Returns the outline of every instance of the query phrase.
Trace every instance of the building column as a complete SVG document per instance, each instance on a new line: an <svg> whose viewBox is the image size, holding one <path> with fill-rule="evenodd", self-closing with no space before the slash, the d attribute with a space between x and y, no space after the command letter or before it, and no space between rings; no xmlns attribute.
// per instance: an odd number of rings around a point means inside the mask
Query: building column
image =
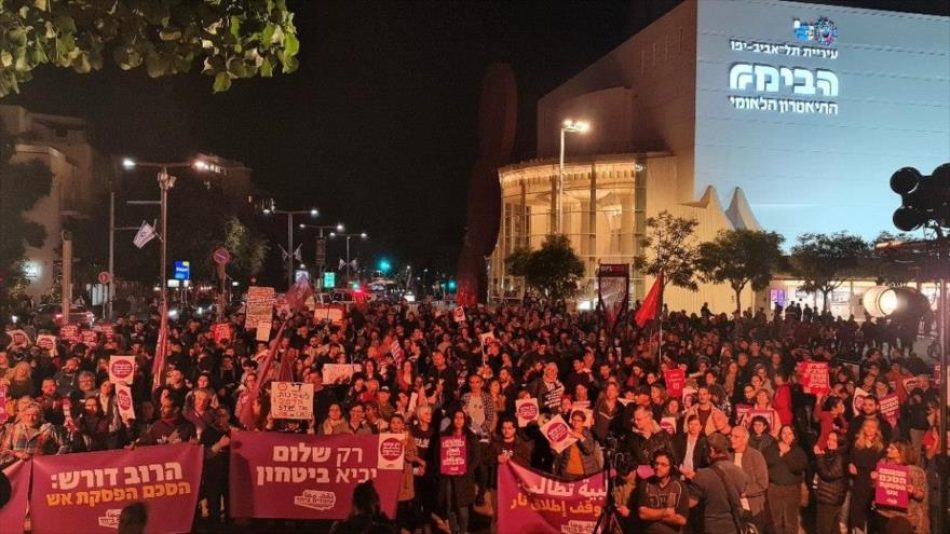
<svg viewBox="0 0 950 534"><path fill-rule="evenodd" d="M588 254L588 272L591 277L596 276L597 260L596 235L597 237L597 181L596 164L592 162L589 184L589 193L587 217L588 222L587 227L586 234L584 238L587 242Z"/></svg>
<svg viewBox="0 0 950 534"><path fill-rule="evenodd" d="M520 185L520 205L519 224L517 228L518 233L515 242L515 247L525 247L529 244L528 235L529 222L528 219L527 196L527 189L524 181L522 178Z"/></svg>
<svg viewBox="0 0 950 534"><path fill-rule="evenodd" d="M551 193L550 206L549 229L549 234L554 234L557 229L557 207L558 187L557 174L555 173L551 180Z"/></svg>
<svg viewBox="0 0 950 534"><path fill-rule="evenodd" d="M621 207L620 253L624 256L632 257L634 253L635 218L634 205L634 193L624 193L620 195ZM630 260L624 259L625 262Z"/></svg>

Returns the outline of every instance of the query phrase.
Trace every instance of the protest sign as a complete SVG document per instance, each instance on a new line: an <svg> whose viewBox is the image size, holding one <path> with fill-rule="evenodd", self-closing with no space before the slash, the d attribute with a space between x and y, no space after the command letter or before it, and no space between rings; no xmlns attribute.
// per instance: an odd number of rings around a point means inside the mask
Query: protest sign
<svg viewBox="0 0 950 534"><path fill-rule="evenodd" d="M564 482L522 466L513 461L498 465L498 505L496 509L499 532L512 532L558 534L563 533L584 534L591 533L606 501L606 486L602 473L572 482Z"/></svg>
<svg viewBox="0 0 950 534"><path fill-rule="evenodd" d="M79 326L72 324L68 324L61 327L59 333L60 339L71 342L75 342L79 340Z"/></svg>
<svg viewBox="0 0 950 534"><path fill-rule="evenodd" d="M86 329L81 331L80 334L81 342L89 346L95 346L98 342L98 332L91 330Z"/></svg>
<svg viewBox="0 0 950 534"><path fill-rule="evenodd" d="M682 389L682 399L684 408L688 408L693 405L696 399L697 388L691 386L687 386Z"/></svg>
<svg viewBox="0 0 950 534"><path fill-rule="evenodd" d="M461 323L466 321L466 316L465 311L463 306L456 306L453 313L454 321L457 323Z"/></svg>
<svg viewBox="0 0 950 534"><path fill-rule="evenodd" d="M757 417L763 417L769 426L769 429L776 429L780 422L775 411L771 409L767 409L763 410L759 409L751 408L747 413L745 421L746 421L745 426L750 427L753 420Z"/></svg>
<svg viewBox="0 0 950 534"><path fill-rule="evenodd" d="M15 348L26 347L32 344L32 342L28 334L23 329L15 329L6 332L10 339L9 346Z"/></svg>
<svg viewBox="0 0 950 534"><path fill-rule="evenodd" d="M52 335L48 334L41 334L37 336L36 346L44 350L51 351L55 350L56 342L56 337Z"/></svg>
<svg viewBox="0 0 950 534"><path fill-rule="evenodd" d="M663 372L667 391L670 396L677 397L681 397L686 381L685 370L678 368L668 369Z"/></svg>
<svg viewBox="0 0 950 534"><path fill-rule="evenodd" d="M390 442L391 438L377 435L336 435L332 436L298 435L269 432L250 432L234 431L231 436L230 487L231 517L328 520L345 519L352 509L353 490L360 483L372 480L379 495L383 513L394 518L403 469L392 456L403 451ZM399 465L391 469L388 465Z"/></svg>
<svg viewBox="0 0 950 534"><path fill-rule="evenodd" d="M537 398L529 398L527 399L520 399L516 400L516 413L518 420L518 427L526 427L529 423L538 421L539 415L539 408Z"/></svg>
<svg viewBox="0 0 950 534"><path fill-rule="evenodd" d="M798 368L798 374L799 382L802 386L805 393L810 394L824 394L830 392L830 385L829 368L827 362L802 362Z"/></svg>
<svg viewBox="0 0 950 534"><path fill-rule="evenodd" d="M900 413L900 402L897 394L891 394L879 399L881 413L892 427L896 426Z"/></svg>
<svg viewBox="0 0 950 534"><path fill-rule="evenodd" d="M396 433L379 433L378 454L379 462L378 469L403 470L405 461L405 435Z"/></svg>
<svg viewBox="0 0 950 534"><path fill-rule="evenodd" d="M491 344L496 342L497 340L492 332L488 332L479 334L480 347L483 352L487 350Z"/></svg>
<svg viewBox="0 0 950 534"><path fill-rule="evenodd" d="M130 385L133 383L135 367L135 357L130 355L111 355L109 361L108 367L109 377L109 381L115 384L125 384Z"/></svg>
<svg viewBox="0 0 950 534"><path fill-rule="evenodd" d="M905 390L909 393L918 387L919 378L916 376L908 378L901 380Z"/></svg>
<svg viewBox="0 0 950 534"><path fill-rule="evenodd" d="M909 470L907 466L882 462L877 465L877 471L878 475L875 493L875 503L879 506L893 508L906 509L908 505L909 495L907 491L907 487L909 483Z"/></svg>
<svg viewBox="0 0 950 534"><path fill-rule="evenodd" d="M212 334L214 342L218 344L232 340L232 329L230 323L218 323L212 326Z"/></svg>
<svg viewBox="0 0 950 534"><path fill-rule="evenodd" d="M677 421L676 417L669 416L665 417L662 417L660 423L660 427L667 432L672 435L676 435L676 427Z"/></svg>
<svg viewBox="0 0 950 534"><path fill-rule="evenodd" d="M560 415L556 415L541 426L542 433L549 443L552 449L558 453L560 453L578 440L571 433L571 429Z"/></svg>
<svg viewBox="0 0 950 534"><path fill-rule="evenodd" d="M334 384L347 382L352 379L353 374L362 370L361 364L324 364L322 368L323 379L323 383L328 384Z"/></svg>
<svg viewBox="0 0 950 534"><path fill-rule="evenodd" d="M344 310L338 306L328 305L315 306L314 315L314 319L318 324L324 321L334 325L341 325L344 317Z"/></svg>
<svg viewBox="0 0 950 534"><path fill-rule="evenodd" d="M255 337L255 341L267 343L270 339L270 337L272 326L272 321L268 320L269 321L262 321L257 323L257 327Z"/></svg>
<svg viewBox="0 0 950 534"><path fill-rule="evenodd" d="M0 384L0 426L6 422L10 415L7 410L7 400L8 384Z"/></svg>
<svg viewBox="0 0 950 534"><path fill-rule="evenodd" d="M30 501L33 532L82 533L100 533L115 532L122 507L137 501L144 501L149 507L148 532L190 532L194 514L181 512L194 510L198 499L202 469L203 448L196 444L167 444L160 446L100 452L39 456L33 458L33 486Z"/></svg>
<svg viewBox="0 0 950 534"><path fill-rule="evenodd" d="M739 424L748 427L749 425L748 417L748 413L752 408L752 406L747 404L736 404L735 407L735 412L736 416L735 420L736 424Z"/></svg>
<svg viewBox="0 0 950 534"><path fill-rule="evenodd" d="M276 419L308 420L312 418L313 412L313 383L272 382L271 391L271 415Z"/></svg>
<svg viewBox="0 0 950 534"><path fill-rule="evenodd" d="M863 402L864 397L868 396L870 394L861 387L856 387L853 395L852 402L852 406L853 414L858 415L861 411L861 409Z"/></svg>
<svg viewBox="0 0 950 534"><path fill-rule="evenodd" d="M116 404L119 410L120 418L123 422L136 419L134 409L133 398L130 386L122 383L116 383L115 388Z"/></svg>
<svg viewBox="0 0 950 534"><path fill-rule="evenodd" d="M9 480L11 492L9 496L9 501L4 505L0 506L0 534L22 534L25 530L25 522L31 477L31 461L18 461L4 468L3 472Z"/></svg>
<svg viewBox="0 0 950 534"><path fill-rule="evenodd" d="M467 451L466 438L464 435L460 437L452 436L442 436L440 439L440 472L442 475L455 476L465 475L467 468Z"/></svg>
<svg viewBox="0 0 950 534"><path fill-rule="evenodd" d="M248 290L246 298L245 315L245 328L249 330L257 328L259 323L266 322L271 322L273 315L273 310L276 299L276 293L273 287L250 286Z"/></svg>

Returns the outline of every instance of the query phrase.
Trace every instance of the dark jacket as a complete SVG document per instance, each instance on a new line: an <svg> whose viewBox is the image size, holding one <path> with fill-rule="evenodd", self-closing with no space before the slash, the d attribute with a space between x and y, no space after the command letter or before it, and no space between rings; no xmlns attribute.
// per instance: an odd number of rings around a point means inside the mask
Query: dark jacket
<svg viewBox="0 0 950 534"><path fill-rule="evenodd" d="M583 472L583 476L593 475L601 469L600 461L597 454L598 446L589 430L583 429L583 439L577 441L557 455L555 473L560 476L567 476L566 471L572 448L576 447L579 451Z"/></svg>
<svg viewBox="0 0 950 534"><path fill-rule="evenodd" d="M794 442L788 453L783 456L780 453L778 444L772 446L767 449L764 454L769 471L769 480L771 485L786 486L799 485L803 479L803 473L807 465L807 457L802 449Z"/></svg>
<svg viewBox="0 0 950 534"><path fill-rule="evenodd" d="M699 468L708 467L707 442L706 437L700 434L693 452L692 463L694 470ZM673 437L673 450L676 456L676 461L679 466L684 463L687 446L687 434L678 434Z"/></svg>
<svg viewBox="0 0 950 534"><path fill-rule="evenodd" d="M816 457L816 467L818 476L815 493L818 504L839 506L843 503L848 490L848 481L845 475L845 464L843 454L839 451L830 451Z"/></svg>
<svg viewBox="0 0 950 534"><path fill-rule="evenodd" d="M439 500L441 505L447 508L452 504L456 508L462 508L472 505L475 500L475 472L481 461L483 455L479 453L479 442L473 433L466 431L466 472L459 476L448 476L439 474ZM448 435L443 433L433 447L437 448L441 447L441 437ZM437 459L441 458L441 450L434 453ZM450 504L449 500L450 488L454 496Z"/></svg>
<svg viewBox="0 0 950 534"><path fill-rule="evenodd" d="M623 448L624 452L630 453L633 461L629 467L633 469L640 465L649 465L651 462L651 457L654 451L662 449L669 451L673 450L670 434L663 430L654 422L654 431L650 437L646 438L640 433L633 430L628 432L624 440Z"/></svg>
<svg viewBox="0 0 950 534"><path fill-rule="evenodd" d="M533 449L533 443L519 435L515 434L514 451L511 459L523 466L530 466ZM498 456L506 449L511 449L504 446L503 439L499 436L495 436L490 443L486 453L485 463L494 466L498 466Z"/></svg>

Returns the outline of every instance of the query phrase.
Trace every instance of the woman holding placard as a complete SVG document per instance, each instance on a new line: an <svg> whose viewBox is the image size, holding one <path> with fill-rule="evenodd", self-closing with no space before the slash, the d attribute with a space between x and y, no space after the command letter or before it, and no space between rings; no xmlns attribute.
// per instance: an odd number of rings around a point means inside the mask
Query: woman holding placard
<svg viewBox="0 0 950 534"><path fill-rule="evenodd" d="M907 498L907 508L878 506L878 513L882 518L887 531L899 526L911 526L916 534L929 534L929 510L926 474L917 464L917 451L909 442L902 440L896 440L886 447L884 462L904 466L907 470L906 486ZM879 472L875 472L878 476L872 475L878 485L883 484Z"/></svg>
<svg viewBox="0 0 950 534"><path fill-rule="evenodd" d="M450 425L440 437L438 454L440 479L439 484L439 499L443 509L447 511L450 527L450 534L464 534L468 532L470 509L475 500L475 473L481 457L478 448L478 439L470 429L470 421L463 410L457 409L451 413Z"/></svg>

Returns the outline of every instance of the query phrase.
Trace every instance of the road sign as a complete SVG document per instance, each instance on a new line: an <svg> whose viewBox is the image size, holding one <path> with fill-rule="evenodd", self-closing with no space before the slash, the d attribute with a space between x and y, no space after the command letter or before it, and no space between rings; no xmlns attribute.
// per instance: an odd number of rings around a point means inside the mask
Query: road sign
<svg viewBox="0 0 950 534"><path fill-rule="evenodd" d="M105 285L110 283L111 281L111 275L108 271L103 271L98 274L98 280L100 284Z"/></svg>
<svg viewBox="0 0 950 534"><path fill-rule="evenodd" d="M317 239L316 248L316 263L319 269L326 266L326 239Z"/></svg>
<svg viewBox="0 0 950 534"><path fill-rule="evenodd" d="M327 289L335 288L335 280L336 272L325 272L323 276L323 287Z"/></svg>
<svg viewBox="0 0 950 534"><path fill-rule="evenodd" d="M174 265L174 279L179 280L190 280L190 261L176 261Z"/></svg>
<svg viewBox="0 0 950 534"><path fill-rule="evenodd" d="M223 265L229 263L231 259L230 253L225 247L219 247L214 250L213 255L213 261L219 265Z"/></svg>

